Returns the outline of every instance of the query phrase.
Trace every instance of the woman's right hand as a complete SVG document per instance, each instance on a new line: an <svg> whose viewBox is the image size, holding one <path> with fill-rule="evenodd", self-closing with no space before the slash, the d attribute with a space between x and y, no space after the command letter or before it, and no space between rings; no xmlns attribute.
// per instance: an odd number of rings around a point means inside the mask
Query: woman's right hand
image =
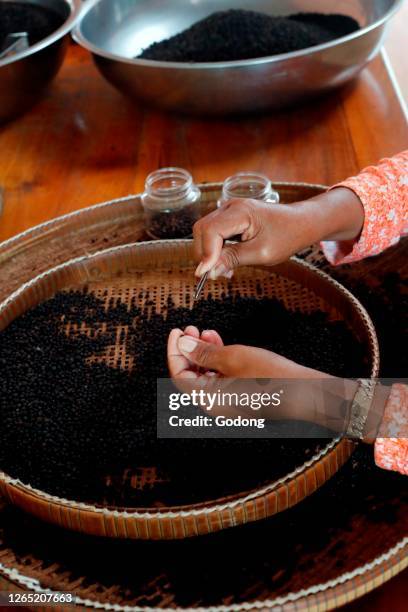
<svg viewBox="0 0 408 612"><path fill-rule="evenodd" d="M286 205L278 204L271 204L249 199L237 199L228 201L221 207L201 219L195 224L193 232L196 259L200 262L195 273L200 277L208 271L212 279L222 276L230 277L237 266L258 264L273 265L286 260L300 250L319 240L353 240L359 233L364 220L364 214L360 200L352 191L346 188L337 188L314 198ZM235 236L241 235L241 242L224 246L224 240Z"/></svg>

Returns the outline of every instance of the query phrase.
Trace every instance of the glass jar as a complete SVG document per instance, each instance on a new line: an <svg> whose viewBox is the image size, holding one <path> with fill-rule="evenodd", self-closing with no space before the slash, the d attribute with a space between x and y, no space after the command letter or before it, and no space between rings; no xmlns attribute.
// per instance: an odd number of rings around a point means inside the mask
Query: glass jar
<svg viewBox="0 0 408 612"><path fill-rule="evenodd" d="M146 231L153 238L163 239L168 238L184 238L192 235L192 228L200 215L199 204L201 196L200 191L193 181L191 174L185 170L180 168L169 167L160 169L151 173L147 178L145 184L145 191L141 198L145 214Z"/></svg>
<svg viewBox="0 0 408 612"><path fill-rule="evenodd" d="M249 172L240 172L228 178L224 181L221 198L217 202L218 207L222 205L226 201L237 198L252 199L259 200L270 203L279 203L279 193L273 189L271 181L265 175Z"/></svg>

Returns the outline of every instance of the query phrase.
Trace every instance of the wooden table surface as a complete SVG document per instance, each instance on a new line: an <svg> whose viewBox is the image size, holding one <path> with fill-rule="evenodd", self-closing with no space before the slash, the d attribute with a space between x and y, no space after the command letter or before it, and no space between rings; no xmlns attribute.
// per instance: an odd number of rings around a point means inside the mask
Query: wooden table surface
<svg viewBox="0 0 408 612"><path fill-rule="evenodd" d="M0 184L4 191L3 215L0 221L0 240L47 219L90 204L141 191L147 174L160 166L176 165L190 169L197 181L222 180L235 171L248 169L265 172L273 179L331 184L356 172L364 166L408 146L408 124L380 56L370 64L355 84L299 109L250 118L222 121L179 118L140 109L124 98L102 79L84 51L72 44L69 55L48 96L27 115L0 129Z"/></svg>
<svg viewBox="0 0 408 612"><path fill-rule="evenodd" d="M190 119L164 115L158 112L138 108L110 87L99 75L85 52L72 44L67 60L45 99L24 117L0 128L0 186L3 190L3 212L0 218L0 241L31 226L58 215L102 201L141 191L147 174L158 167L176 165L191 170L197 182L219 180L239 170L265 171L272 179L330 184L355 173L361 168L408 147L408 129L406 119L381 56L374 60L354 84L301 108L262 116L227 120ZM364 611L378 612L391 607L396 612L406 609L406 582L407 572L346 609L350 612Z"/></svg>

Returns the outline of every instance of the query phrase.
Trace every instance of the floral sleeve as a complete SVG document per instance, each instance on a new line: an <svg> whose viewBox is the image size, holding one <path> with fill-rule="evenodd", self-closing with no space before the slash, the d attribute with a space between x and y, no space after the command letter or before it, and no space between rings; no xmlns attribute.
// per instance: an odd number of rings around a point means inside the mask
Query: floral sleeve
<svg viewBox="0 0 408 612"><path fill-rule="evenodd" d="M368 167L359 174L332 187L346 187L355 192L363 204L365 215L364 225L359 238L354 243L346 242L323 242L322 247L326 258L334 265L349 263L378 254L398 242L401 236L408 232L408 150L388 159L384 159L376 166ZM380 467L408 475L408 387L397 383L393 387L386 406L378 437L375 442L375 462Z"/></svg>
<svg viewBox="0 0 408 612"><path fill-rule="evenodd" d="M390 396L387 403L380 428L379 435L375 442L375 460L377 465L385 469L397 471L408 476L408 386L400 384L395 384L392 388Z"/></svg>
<svg viewBox="0 0 408 612"><path fill-rule="evenodd" d="M358 175L350 178L332 187L347 187L356 193L363 205L365 214L365 220L360 237L352 244L348 242L323 242L322 247L326 258L334 265L354 262L364 258L378 254L398 242L401 236L408 232L408 150L390 158L384 159L376 166L372 166L365 169Z"/></svg>

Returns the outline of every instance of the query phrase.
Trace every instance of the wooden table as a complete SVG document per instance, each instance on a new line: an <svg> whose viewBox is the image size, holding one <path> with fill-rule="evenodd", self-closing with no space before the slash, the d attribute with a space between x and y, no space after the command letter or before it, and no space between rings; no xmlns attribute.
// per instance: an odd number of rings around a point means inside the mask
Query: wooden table
<svg viewBox="0 0 408 612"><path fill-rule="evenodd" d="M190 169L197 181L221 180L235 171L247 169L265 172L276 180L301 181L330 184L356 172L364 166L408 147L408 126L381 57L375 60L355 84L300 109L237 120L192 120L139 109L102 80L85 51L73 45L66 62L45 100L23 118L0 128L0 185L4 190L4 209L0 227L0 240L47 219L84 206L142 190L145 176L160 166L176 165Z"/></svg>
<svg viewBox="0 0 408 612"><path fill-rule="evenodd" d="M147 174L158 167L176 165L191 170L197 182L221 180L235 171L247 169L265 172L276 180L298 181L331 184L386 156L408 147L408 129L406 119L381 56L372 62L355 83L303 108L261 116L222 121L173 117L138 108L105 83L84 51L72 44L64 66L46 98L24 117L0 128L0 186L4 191L3 215L0 220L0 241L44 220L98 202L141 191ZM349 612L360 610L380 611L390 606L395 612L402 611L406 603L405 593L407 572L348 608Z"/></svg>

